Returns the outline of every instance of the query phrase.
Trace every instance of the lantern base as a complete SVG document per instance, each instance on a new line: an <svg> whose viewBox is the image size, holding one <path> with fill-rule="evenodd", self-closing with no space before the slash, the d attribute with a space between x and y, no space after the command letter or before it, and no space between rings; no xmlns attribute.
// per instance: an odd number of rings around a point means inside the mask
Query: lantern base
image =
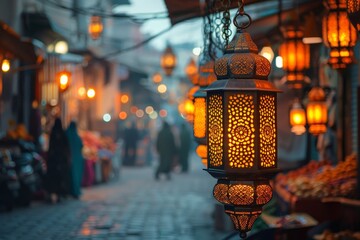
<svg viewBox="0 0 360 240"><path fill-rule="evenodd" d="M240 172L239 170L234 170L234 172L225 170L215 169L210 168L206 169L203 169L206 171L213 177L217 179L222 179L234 181L242 181L250 179L269 179L271 178L281 171L281 170L277 168L275 169L253 170L254 171L248 170L244 172Z"/></svg>

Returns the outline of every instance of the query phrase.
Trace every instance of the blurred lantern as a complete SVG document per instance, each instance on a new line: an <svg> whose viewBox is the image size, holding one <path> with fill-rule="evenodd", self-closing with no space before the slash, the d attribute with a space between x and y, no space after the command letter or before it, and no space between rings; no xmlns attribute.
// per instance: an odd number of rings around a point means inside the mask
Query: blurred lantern
<svg viewBox="0 0 360 240"><path fill-rule="evenodd" d="M289 88L300 89L303 87L303 83L305 76L304 71L309 68L310 64L310 48L308 45L304 44L302 40L303 36L303 32L301 28L294 26L289 26L283 29L285 40L280 46L279 53L283 60L283 68L287 75L287 83L289 86Z"/></svg>
<svg viewBox="0 0 360 240"><path fill-rule="evenodd" d="M93 88L89 88L87 91L87 96L89 99L93 99L95 97L96 93L94 89Z"/></svg>
<svg viewBox="0 0 360 240"><path fill-rule="evenodd" d="M357 33L355 29L350 22L346 9L346 0L326 0L324 2L328 9L328 13L323 17L323 37L325 45L330 48L330 57L328 62L332 68L337 69L343 69L353 62L354 57L353 48L355 46L357 38Z"/></svg>
<svg viewBox="0 0 360 240"><path fill-rule="evenodd" d="M264 46L261 50L259 54L263 56L264 57L269 60L269 61L271 64L274 58L274 53L271 47L269 46Z"/></svg>
<svg viewBox="0 0 360 240"><path fill-rule="evenodd" d="M101 17L96 15L92 15L94 16L91 16L89 25L88 26L88 32L90 36L93 40L97 40L101 35L103 31L103 25Z"/></svg>
<svg viewBox="0 0 360 240"><path fill-rule="evenodd" d="M2 60L2 64L1 68L3 72L8 72L10 69L10 60L5 58L5 59Z"/></svg>
<svg viewBox="0 0 360 240"><path fill-rule="evenodd" d="M59 86L60 91L64 91L68 89L70 85L70 83L71 73L68 71L62 70L64 71L61 71L57 74L57 78Z"/></svg>
<svg viewBox="0 0 360 240"><path fill-rule="evenodd" d="M194 117L194 106L193 101L189 99L185 99L184 102L184 108L186 119L189 123L193 123Z"/></svg>
<svg viewBox="0 0 360 240"><path fill-rule="evenodd" d="M201 158L202 162L206 168L207 166L207 145L205 144L199 144L197 148L196 147L196 152L199 157Z"/></svg>
<svg viewBox="0 0 360 240"><path fill-rule="evenodd" d="M85 87L79 87L78 91L78 95L79 99L85 99L86 95L86 91Z"/></svg>
<svg viewBox="0 0 360 240"><path fill-rule="evenodd" d="M157 72L158 73L155 73L152 78L152 79L154 83L158 83L162 82L162 75L161 74Z"/></svg>
<svg viewBox="0 0 360 240"><path fill-rule="evenodd" d="M306 15L305 14L305 18L303 26L304 26L304 36L302 40L304 44L317 44L322 43L321 28L321 23L317 21L317 16L315 15L316 14L312 12Z"/></svg>
<svg viewBox="0 0 360 240"><path fill-rule="evenodd" d="M192 87L191 87L187 94L187 98L191 100L195 99L194 98L195 93L201 88L198 86L194 86Z"/></svg>
<svg viewBox="0 0 360 240"><path fill-rule="evenodd" d="M290 114L289 112L290 118L291 132L292 132L297 135L301 135L306 132L306 127L305 129L306 121L306 116L305 111L300 102L299 99L296 99L290 108Z"/></svg>
<svg viewBox="0 0 360 240"><path fill-rule="evenodd" d="M125 103L124 104L129 102L129 95L125 93L121 95L120 99L121 103Z"/></svg>
<svg viewBox="0 0 360 240"><path fill-rule="evenodd" d="M360 0L347 0L347 10L349 17L349 18L353 25L357 30L359 33L360 31Z"/></svg>
<svg viewBox="0 0 360 240"><path fill-rule="evenodd" d="M250 230L262 211L262 206L272 199L272 189L269 183L269 179L277 170L277 113L276 106L278 89L274 88L273 83L266 81L271 69L269 61L258 53L258 48L252 40L250 34L241 30L251 24L251 18L243 12L243 2L240 3L239 10L234 19L234 23L237 28L237 32L233 39L227 46L222 57L216 60L215 67L215 72L218 80L206 88L207 94L207 139L208 163L207 171L214 177L218 179L213 191L214 198L225 205L225 212L230 216L235 228L240 232L240 237L246 237L246 232ZM246 26L238 24L236 19L242 17L248 17Z"/></svg>
<svg viewBox="0 0 360 240"><path fill-rule="evenodd" d="M307 122L309 126L309 132L315 136L321 134L325 133L327 129L326 125L327 123L327 108L325 100L325 95L324 90L320 87L313 87L309 93L308 95L309 101L307 105L306 111L307 115Z"/></svg>
<svg viewBox="0 0 360 240"><path fill-rule="evenodd" d="M161 67L162 67L164 71L167 76L171 76L174 68L176 67L177 61L176 57L171 47L169 46L168 46L163 54L161 58Z"/></svg>
<svg viewBox="0 0 360 240"><path fill-rule="evenodd" d="M185 71L189 80L192 81L193 81L192 79L198 74L198 70L195 60L192 58L191 58L188 64L185 69Z"/></svg>

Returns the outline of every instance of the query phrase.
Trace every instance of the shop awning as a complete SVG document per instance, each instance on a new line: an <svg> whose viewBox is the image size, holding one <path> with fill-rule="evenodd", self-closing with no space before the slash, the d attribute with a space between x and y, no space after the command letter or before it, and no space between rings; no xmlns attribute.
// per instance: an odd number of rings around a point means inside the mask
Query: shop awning
<svg viewBox="0 0 360 240"><path fill-rule="evenodd" d="M19 58L20 60L30 64L36 63L37 59L35 52L34 47L30 41L28 41L22 40L18 34L6 24L4 22L0 21L0 51L4 54L8 54L16 58Z"/></svg>

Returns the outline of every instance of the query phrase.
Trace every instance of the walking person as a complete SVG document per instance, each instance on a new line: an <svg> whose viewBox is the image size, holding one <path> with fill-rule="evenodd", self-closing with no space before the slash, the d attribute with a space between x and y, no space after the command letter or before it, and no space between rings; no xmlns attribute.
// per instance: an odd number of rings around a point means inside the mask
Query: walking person
<svg viewBox="0 0 360 240"><path fill-rule="evenodd" d="M49 200L52 201L51 195L56 194L58 203L69 193L70 166L70 150L68 140L62 127L62 124L60 118L57 118L52 129L50 136L48 155L47 166L46 184L46 188L49 194Z"/></svg>
<svg viewBox="0 0 360 240"><path fill-rule="evenodd" d="M81 193L81 185L83 176L85 160L84 159L82 153L83 144L81 139L79 135L78 135L76 123L73 120L66 131L66 135L70 146L71 171L71 173L70 192L73 197L77 199L80 197Z"/></svg>
<svg viewBox="0 0 360 240"><path fill-rule="evenodd" d="M179 159L181 167L181 172L185 173L188 172L189 166L189 160L188 162L190 148L192 143L191 134L186 124L184 123L182 123L180 133L180 137L179 146L180 144L179 151Z"/></svg>
<svg viewBox="0 0 360 240"><path fill-rule="evenodd" d="M158 180L159 178L160 173L162 173L166 174L168 180L170 180L170 174L173 162L173 158L175 157L177 150L176 148L174 134L172 133L170 125L165 121L164 122L162 128L159 132L158 135L156 143L156 149L159 155L160 162L155 174L155 179Z"/></svg>
<svg viewBox="0 0 360 240"><path fill-rule="evenodd" d="M137 143L139 139L139 133L136 127L136 123L132 122L130 128L125 129L124 134L124 143L125 147L124 160L123 164L129 166L134 166L136 162L137 154Z"/></svg>

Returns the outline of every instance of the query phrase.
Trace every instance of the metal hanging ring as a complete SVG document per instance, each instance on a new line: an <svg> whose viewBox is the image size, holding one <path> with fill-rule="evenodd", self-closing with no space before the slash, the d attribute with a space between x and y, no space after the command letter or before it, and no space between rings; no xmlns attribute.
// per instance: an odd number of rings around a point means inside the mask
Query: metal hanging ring
<svg viewBox="0 0 360 240"><path fill-rule="evenodd" d="M243 12L244 13L238 12L235 16L233 20L233 24L238 28L236 29L240 29L242 30L247 28L251 25L252 21L251 17L247 13ZM247 17L247 22L243 23L240 24L237 19L240 17L244 17L243 16Z"/></svg>

